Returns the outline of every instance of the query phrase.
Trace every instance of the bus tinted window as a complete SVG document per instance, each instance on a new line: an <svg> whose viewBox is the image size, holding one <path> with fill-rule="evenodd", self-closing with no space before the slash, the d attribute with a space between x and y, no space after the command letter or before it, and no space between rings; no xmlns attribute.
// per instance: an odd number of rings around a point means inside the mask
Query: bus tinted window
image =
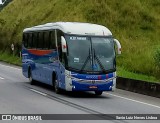
<svg viewBox="0 0 160 123"><path fill-rule="evenodd" d="M40 32L38 38L38 44L37 48L42 49L43 49L44 45L43 47L44 43L43 44L44 40L44 37L43 32Z"/></svg>
<svg viewBox="0 0 160 123"><path fill-rule="evenodd" d="M23 36L24 47L27 48L28 48L28 35L25 33Z"/></svg>
<svg viewBox="0 0 160 123"><path fill-rule="evenodd" d="M50 33L51 32L44 32L44 49L48 49L49 47L49 43L50 37L49 39Z"/></svg>
<svg viewBox="0 0 160 123"><path fill-rule="evenodd" d="M50 33L50 45L49 49L56 49L56 45L55 34L55 30L51 32Z"/></svg>
<svg viewBox="0 0 160 123"><path fill-rule="evenodd" d="M61 40L61 36L63 35L62 31L58 30L57 31L57 40L58 46L59 58L62 63L62 53Z"/></svg>
<svg viewBox="0 0 160 123"><path fill-rule="evenodd" d="M33 46L32 37L32 33L29 33L28 36L28 48L32 48Z"/></svg>
<svg viewBox="0 0 160 123"><path fill-rule="evenodd" d="M38 33L33 33L33 48L36 48L37 46L38 38L37 40L38 36Z"/></svg>

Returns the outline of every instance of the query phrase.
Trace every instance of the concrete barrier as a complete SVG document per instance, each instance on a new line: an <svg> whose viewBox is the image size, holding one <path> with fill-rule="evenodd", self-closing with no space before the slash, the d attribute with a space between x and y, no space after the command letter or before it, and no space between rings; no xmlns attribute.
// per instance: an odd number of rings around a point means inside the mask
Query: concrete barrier
<svg viewBox="0 0 160 123"><path fill-rule="evenodd" d="M142 94L151 96L155 97L160 98L160 83L154 83L148 82L137 80L130 79L126 78L118 77L117 80L117 88L120 89L121 89L133 92Z"/></svg>

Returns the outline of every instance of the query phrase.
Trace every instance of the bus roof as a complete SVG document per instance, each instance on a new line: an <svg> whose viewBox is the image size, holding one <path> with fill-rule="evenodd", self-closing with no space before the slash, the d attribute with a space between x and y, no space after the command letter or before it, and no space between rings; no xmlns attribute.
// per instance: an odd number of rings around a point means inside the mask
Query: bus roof
<svg viewBox="0 0 160 123"><path fill-rule="evenodd" d="M71 34L84 35L88 35L103 36L112 36L112 34L110 30L104 26L100 25L87 23L73 22L58 22L54 23L49 23L42 25L40 25L29 28L24 29L23 33L24 32L29 32L34 31L47 30L58 29L67 34Z"/></svg>

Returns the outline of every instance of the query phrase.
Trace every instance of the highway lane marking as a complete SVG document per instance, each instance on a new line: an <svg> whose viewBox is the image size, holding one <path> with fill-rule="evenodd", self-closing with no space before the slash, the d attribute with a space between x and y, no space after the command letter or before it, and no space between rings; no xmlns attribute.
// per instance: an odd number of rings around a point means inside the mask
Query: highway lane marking
<svg viewBox="0 0 160 123"><path fill-rule="evenodd" d="M4 80L3 79L5 78L0 77L0 79Z"/></svg>
<svg viewBox="0 0 160 123"><path fill-rule="evenodd" d="M121 96L113 94L107 93L106 94L117 97L127 100L139 103L143 104L157 108L160 108L160 106L155 105L147 103L140 101L128 98Z"/></svg>
<svg viewBox="0 0 160 123"><path fill-rule="evenodd" d="M6 65L0 64L2 66L3 66L14 69L21 70L21 69L14 67L13 67Z"/></svg>
<svg viewBox="0 0 160 123"><path fill-rule="evenodd" d="M44 93L36 90L34 89L28 89L39 94L44 95L42 96L46 96L48 95Z"/></svg>

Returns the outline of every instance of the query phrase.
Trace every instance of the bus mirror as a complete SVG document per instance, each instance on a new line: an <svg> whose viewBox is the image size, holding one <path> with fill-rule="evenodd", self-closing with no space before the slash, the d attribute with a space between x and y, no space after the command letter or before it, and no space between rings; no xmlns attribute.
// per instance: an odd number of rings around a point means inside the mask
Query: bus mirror
<svg viewBox="0 0 160 123"><path fill-rule="evenodd" d="M61 37L61 42L62 48L62 52L65 53L67 52L67 47L65 38L62 36Z"/></svg>
<svg viewBox="0 0 160 123"><path fill-rule="evenodd" d="M114 39L114 42L116 43L118 50L117 48L118 51L117 52L119 56L121 53L121 46L120 42L116 39Z"/></svg>

